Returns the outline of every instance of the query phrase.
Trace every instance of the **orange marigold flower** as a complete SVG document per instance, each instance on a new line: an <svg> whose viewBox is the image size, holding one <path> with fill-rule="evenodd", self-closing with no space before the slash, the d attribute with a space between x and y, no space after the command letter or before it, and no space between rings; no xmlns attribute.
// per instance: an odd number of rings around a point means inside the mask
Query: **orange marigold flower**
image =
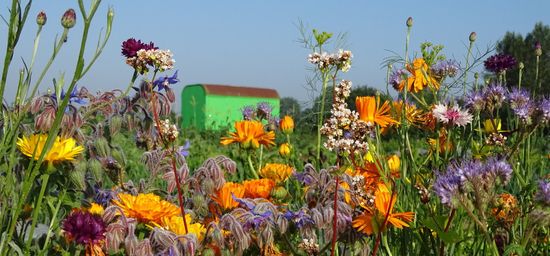
<svg viewBox="0 0 550 256"><path fill-rule="evenodd" d="M280 183L286 181L288 177L292 174L293 170L294 169L290 166L285 164L273 163L269 163L264 166L259 173L261 177L273 180L276 183Z"/></svg>
<svg viewBox="0 0 550 256"><path fill-rule="evenodd" d="M248 198L269 198L270 194L272 190L275 185L274 181L270 179L257 179L253 180L247 180L243 182L244 188L245 186L245 191L244 196Z"/></svg>
<svg viewBox="0 0 550 256"><path fill-rule="evenodd" d="M170 217L179 215L181 212L179 207L167 201L163 200L158 196L152 193L144 194L139 194L136 196L129 194L122 193L117 195L118 200L113 200L113 203L121 208L125 216L130 218L134 218L140 222L145 223L160 223L163 217Z"/></svg>
<svg viewBox="0 0 550 256"><path fill-rule="evenodd" d="M220 144L227 145L233 143L239 143L244 148L259 148L260 144L267 146L274 145L275 134L273 131L265 132L264 128L262 123L258 121L253 121L246 120L235 122L235 126L236 132L229 133L230 137L223 137Z"/></svg>
<svg viewBox="0 0 550 256"><path fill-rule="evenodd" d="M519 213L519 211L517 203L517 199L512 195L507 193L503 193L498 196L495 206L492 210L492 214L496 220L506 223L511 224L515 221Z"/></svg>
<svg viewBox="0 0 550 256"><path fill-rule="evenodd" d="M281 131L285 134L292 134L294 129L294 121L292 117L287 115L281 119L279 124L280 126Z"/></svg>
<svg viewBox="0 0 550 256"><path fill-rule="evenodd" d="M373 234L374 232L385 231L378 229L385 228L390 224L397 228L409 227L409 223L413 221L414 217L414 212L393 213L393 209L397 199L397 195L393 195L383 183L380 183L375 193L374 208L366 208L366 211L362 214L356 217L352 222L352 226L359 231L369 235Z"/></svg>
<svg viewBox="0 0 550 256"><path fill-rule="evenodd" d="M218 190L215 196L213 196L213 200L219 204L222 209L226 210L234 208L238 206L238 202L232 199L234 195L237 198L242 198L244 195L245 189L242 184L230 182L226 182L221 189Z"/></svg>
<svg viewBox="0 0 550 256"><path fill-rule="evenodd" d="M181 216L173 216L171 217L165 217L161 219L160 227L164 228L178 235L186 235L187 233L185 230L185 225ZM192 223L192 219L190 215L186 213L185 220L187 224L188 232L189 233L193 234L197 237L198 241L202 241L202 239L206 231L205 227L200 223Z"/></svg>
<svg viewBox="0 0 550 256"><path fill-rule="evenodd" d="M430 86L436 90L439 90L440 84L438 80L431 76L428 66L423 58L418 58L413 61L412 67L409 63L405 66L411 75L407 77L407 79L400 82L395 89L401 92L407 82L407 90L413 93L417 93L423 90L426 86Z"/></svg>
<svg viewBox="0 0 550 256"><path fill-rule="evenodd" d="M373 124L377 124L381 127L385 127L398 122L391 118L389 114L390 110L389 102L385 101L380 107L380 97L366 96L356 97L356 108L359 114L359 118L365 122Z"/></svg>

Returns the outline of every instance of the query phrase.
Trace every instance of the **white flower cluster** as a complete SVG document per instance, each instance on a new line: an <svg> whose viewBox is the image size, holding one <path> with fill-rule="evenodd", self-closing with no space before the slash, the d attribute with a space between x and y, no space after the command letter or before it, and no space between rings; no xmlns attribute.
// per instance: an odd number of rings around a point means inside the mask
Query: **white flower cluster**
<svg viewBox="0 0 550 256"><path fill-rule="evenodd" d="M318 66L319 69L323 70L329 68L333 66L342 71L347 72L351 67L351 59L353 56L351 51L345 50L340 49L338 53L333 54L329 54L326 52L319 53L315 52L311 54L309 54L308 59L309 62Z"/></svg>
<svg viewBox="0 0 550 256"><path fill-rule="evenodd" d="M157 70L161 72L172 69L175 62L173 55L170 50L151 49L149 50L142 49L137 52L135 57L127 58L126 61L127 64L133 67L142 74L147 73L149 70L148 65L153 67Z"/></svg>
<svg viewBox="0 0 550 256"><path fill-rule="evenodd" d="M161 135L162 133L162 137L166 139L167 140L172 142L176 140L179 134L177 127L175 124L171 124L169 119L165 119L160 121L160 127L157 127L158 130Z"/></svg>
<svg viewBox="0 0 550 256"><path fill-rule="evenodd" d="M350 96L351 88L351 81L343 80L334 88L334 102L331 111L331 116L326 122L321 129L321 133L327 136L328 140L323 144L328 150L337 152L339 154L348 154L366 152L368 151L368 143L364 141L369 129L368 125L363 121L359 119L358 115L355 111L351 111L347 106L345 99Z"/></svg>
<svg viewBox="0 0 550 256"><path fill-rule="evenodd" d="M313 238L307 239L306 237L298 246L298 247L305 251L307 255L316 255L319 251L319 244L317 244Z"/></svg>
<svg viewBox="0 0 550 256"><path fill-rule="evenodd" d="M373 191L368 191L366 190L367 186L365 184L365 177L362 175L356 175L352 177L352 182L350 190L350 192L358 201L367 206L373 206L375 198L374 193Z"/></svg>

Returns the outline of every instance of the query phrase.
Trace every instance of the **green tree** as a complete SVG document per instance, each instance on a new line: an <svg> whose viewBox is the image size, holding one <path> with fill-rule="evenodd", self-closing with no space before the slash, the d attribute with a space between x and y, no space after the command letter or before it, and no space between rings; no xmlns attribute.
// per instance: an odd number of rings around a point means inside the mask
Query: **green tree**
<svg viewBox="0 0 550 256"><path fill-rule="evenodd" d="M538 85L535 80L536 66L535 44L538 42L542 45L542 53L539 64L539 82L541 86L541 90L535 90L543 94L550 94L550 26L539 23L536 23L533 30L524 37L520 34L512 32L507 32L501 40L497 44L496 49L498 53L510 54L516 58L518 62L523 62L524 66L522 78L522 87L528 88L533 91ZM508 86L517 86L519 82L519 73L518 66L506 73Z"/></svg>
<svg viewBox="0 0 550 256"><path fill-rule="evenodd" d="M287 115L291 116L296 119L296 118L300 116L301 111L301 107L297 99L290 97L284 97L280 99L280 117Z"/></svg>

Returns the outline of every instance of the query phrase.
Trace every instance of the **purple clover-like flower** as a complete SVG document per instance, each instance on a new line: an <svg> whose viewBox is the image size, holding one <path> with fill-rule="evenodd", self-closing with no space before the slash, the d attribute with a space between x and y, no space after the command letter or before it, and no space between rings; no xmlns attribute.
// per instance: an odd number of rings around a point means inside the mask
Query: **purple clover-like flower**
<svg viewBox="0 0 550 256"><path fill-rule="evenodd" d="M548 181L541 180L540 182L539 180L539 188L536 194L535 195L535 200L547 206L550 206L550 182Z"/></svg>
<svg viewBox="0 0 550 256"><path fill-rule="evenodd" d="M253 120L254 118L255 112L255 108L252 106L244 106L242 110L243 119L246 120Z"/></svg>
<svg viewBox="0 0 550 256"><path fill-rule="evenodd" d="M465 99L465 106L473 112L478 112L484 110L486 102L483 93L480 91L473 91L469 92Z"/></svg>
<svg viewBox="0 0 550 256"><path fill-rule="evenodd" d="M106 225L100 216L94 215L86 211L79 210L75 210L68 215L64 221L62 229L63 229L68 239L74 241L79 244L85 245L92 244L96 244L105 239Z"/></svg>
<svg viewBox="0 0 550 256"><path fill-rule="evenodd" d="M406 70L404 69L398 69L394 71L393 71L390 77L389 82L394 88L398 88L399 86L403 81L406 74Z"/></svg>
<svg viewBox="0 0 550 256"><path fill-rule="evenodd" d="M509 163L503 159L496 157L492 157L488 158L483 166L484 170L483 172L485 175L489 175L491 177L496 178L498 177L501 181L501 182L505 184L509 182L511 178L513 170ZM490 182L492 181L487 181Z"/></svg>
<svg viewBox="0 0 550 256"><path fill-rule="evenodd" d="M153 85L157 87L159 91L168 89L170 88L169 86L173 84L175 84L179 82L179 80L177 77L178 71L177 71L171 76L167 76L161 77L157 79L153 82Z"/></svg>
<svg viewBox="0 0 550 256"><path fill-rule="evenodd" d="M550 98L542 98L539 104L538 109L540 113L540 119L542 123L549 123L550 121Z"/></svg>
<svg viewBox="0 0 550 256"><path fill-rule="evenodd" d="M486 106L492 110L492 109L497 108L501 108L502 104L506 98L507 94L507 89L500 84L496 83L494 83L489 85L489 86L484 88L483 92L483 96L485 100L486 104Z"/></svg>
<svg viewBox="0 0 550 256"><path fill-rule="evenodd" d="M508 95L509 100L510 104L510 107L517 116L524 122L528 122L533 114L535 110L535 105L531 99L528 91L521 89L514 88Z"/></svg>
<svg viewBox="0 0 550 256"><path fill-rule="evenodd" d="M128 39L122 43L122 55L123 55L127 58L129 58L136 57L138 51L143 49L145 50L149 50L158 49L158 47L155 47L153 42L151 42L147 44L141 42L141 40L137 40L133 38L129 38L131 39Z"/></svg>
<svg viewBox="0 0 550 256"><path fill-rule="evenodd" d="M442 60L440 61L439 61L431 67L432 72L436 75L440 77L444 77L448 76L449 77L454 77L457 73L459 69L459 65L457 61L453 60Z"/></svg>
<svg viewBox="0 0 550 256"><path fill-rule="evenodd" d="M484 63L486 69L496 74L503 72L512 68L516 65L517 61L516 60L513 56L506 54L497 54L488 58Z"/></svg>
<svg viewBox="0 0 550 256"><path fill-rule="evenodd" d="M436 179L433 185L433 189L435 193L440 199L443 204L449 207L453 207L452 203L452 199L459 193L461 188L463 184L460 176L453 172L448 172L443 174L439 173L436 174Z"/></svg>

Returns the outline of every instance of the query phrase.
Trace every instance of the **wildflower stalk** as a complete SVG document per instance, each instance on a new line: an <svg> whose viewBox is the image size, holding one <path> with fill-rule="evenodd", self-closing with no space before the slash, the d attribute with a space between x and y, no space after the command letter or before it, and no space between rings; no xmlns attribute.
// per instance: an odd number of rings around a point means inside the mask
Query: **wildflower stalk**
<svg viewBox="0 0 550 256"><path fill-rule="evenodd" d="M255 179L258 179L259 177L253 164L253 162L251 158L251 154L248 154L247 159L249 166L250 169L252 174Z"/></svg>
<svg viewBox="0 0 550 256"><path fill-rule="evenodd" d="M471 54L471 52L474 42L474 40L470 40L470 42L467 53L466 58L465 70L464 75L463 88L463 92L465 96L466 94L467 74L469 67L469 58Z"/></svg>
<svg viewBox="0 0 550 256"><path fill-rule="evenodd" d="M321 160L320 156L321 148L321 128L323 124L324 107L328 82L329 76L325 73L327 72L322 70L321 73L323 78L322 83L322 90L319 114L317 126L317 146L316 157L318 168L322 167L320 162Z"/></svg>
<svg viewBox="0 0 550 256"><path fill-rule="evenodd" d="M42 250L39 255L46 255L47 253L46 248L47 250L52 233L53 228L56 223L57 219L57 216L61 205L65 197L67 189L65 187L62 191L57 204L53 212L49 227Z"/></svg>
<svg viewBox="0 0 550 256"><path fill-rule="evenodd" d="M339 179L339 175L336 175L335 182L335 187L334 200L333 209L334 213L333 218L332 232L331 252L331 256L334 256L335 251L336 247L337 235L337 217L338 203L337 205L338 197Z"/></svg>
<svg viewBox="0 0 550 256"><path fill-rule="evenodd" d="M403 88L403 102L401 112L401 122L402 120L401 129L401 156L402 154L403 177L407 178L407 159L406 155L407 147L407 141L406 139L407 135L408 123L406 117L406 110L407 98L408 86L406 82ZM408 53L412 23L412 19L413 18L409 17L406 22L407 28L406 40L405 49L405 67L409 62L408 57Z"/></svg>
<svg viewBox="0 0 550 256"><path fill-rule="evenodd" d="M541 84L539 80L539 68L540 60L540 56L537 55L536 58L535 75L535 85L536 85L538 90L542 89L541 88Z"/></svg>
<svg viewBox="0 0 550 256"><path fill-rule="evenodd" d="M188 227L187 222L185 216L185 211L183 201L183 197L181 189L181 186L178 173L177 174L176 161L174 156L171 157L172 168L175 177L177 189L178 191L178 196L179 204L182 215L182 217L186 234L188 233Z"/></svg>
<svg viewBox="0 0 550 256"><path fill-rule="evenodd" d="M42 174L41 177L41 182L42 182L40 191L37 200L33 209L32 220L31 224L30 231L28 234L28 240L26 241L25 248L25 253L26 255L30 255L30 247L33 240L33 236L38 218L38 214L40 213L41 209L42 201L48 182L50 174L55 168L54 168L52 163L49 163L47 169L46 173Z"/></svg>
<svg viewBox="0 0 550 256"><path fill-rule="evenodd" d="M450 213L443 231L446 233L449 229L452 221L455 215L456 211L457 210L453 208ZM445 244L443 241L440 247L439 255L444 255L444 250Z"/></svg>

